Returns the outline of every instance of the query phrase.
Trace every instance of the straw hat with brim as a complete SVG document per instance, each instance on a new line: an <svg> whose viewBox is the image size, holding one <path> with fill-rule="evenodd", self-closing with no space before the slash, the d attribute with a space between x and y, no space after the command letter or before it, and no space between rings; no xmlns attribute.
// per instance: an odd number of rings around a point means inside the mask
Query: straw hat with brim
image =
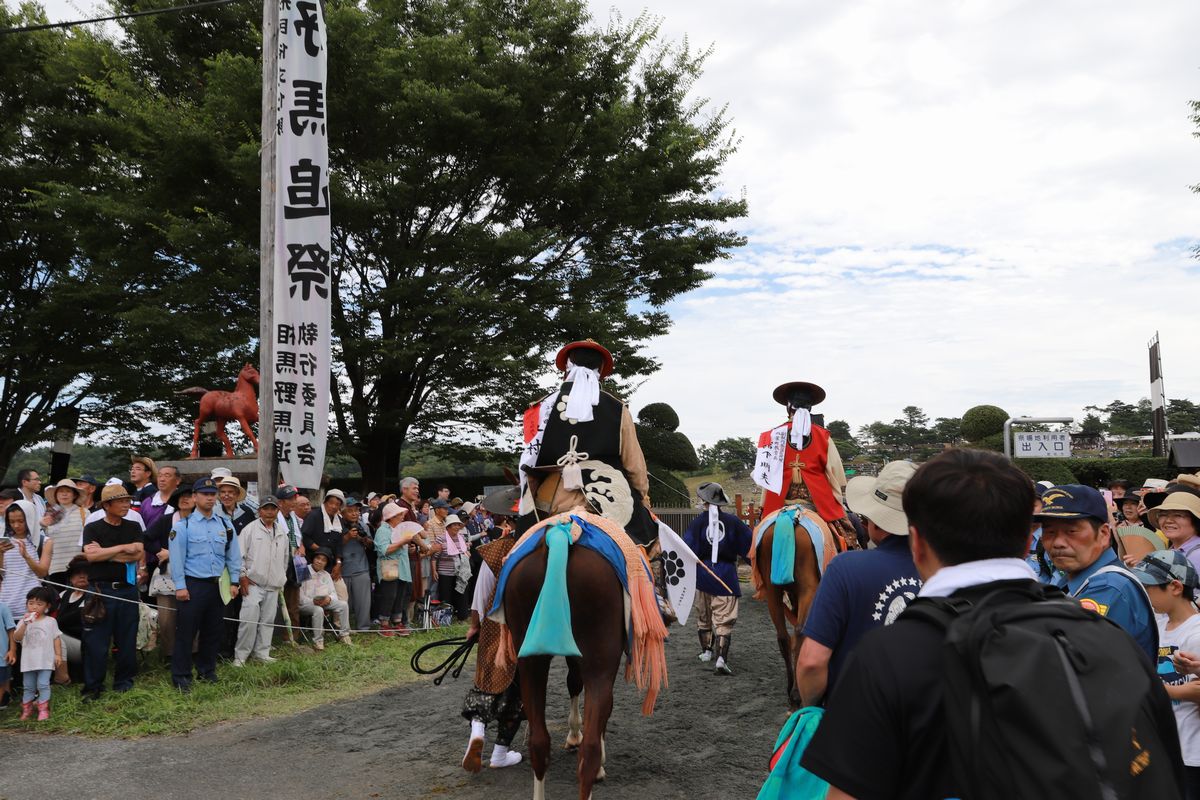
<svg viewBox="0 0 1200 800"><path fill-rule="evenodd" d="M491 514L503 516L516 516L518 512L518 504L520 493L519 487L513 486L490 493L483 499L480 505Z"/></svg>
<svg viewBox="0 0 1200 800"><path fill-rule="evenodd" d="M786 407L788 403L788 396L794 390L801 389L807 391L812 397L812 406L818 405L826 399L826 393L823 388L813 383L800 381L793 381L778 386L773 392L773 399L778 403Z"/></svg>
<svg viewBox="0 0 1200 800"><path fill-rule="evenodd" d="M558 370L564 372L567 368L567 364L571 351L577 349L588 349L599 353L603 359L599 372L601 378L606 378L613 372L614 366L613 356L609 350L593 340L585 340L572 342L562 347L556 356L555 363Z"/></svg>
<svg viewBox="0 0 1200 800"><path fill-rule="evenodd" d="M100 501L102 505L114 501L127 499L132 500L132 496L128 493L122 484L105 485L102 491Z"/></svg>
<svg viewBox="0 0 1200 800"><path fill-rule="evenodd" d="M150 473L152 481L156 480L157 474L157 467L153 459L146 456L136 456L131 459L131 464L137 463L143 465Z"/></svg>
<svg viewBox="0 0 1200 800"><path fill-rule="evenodd" d="M1168 493L1163 502L1156 507L1148 511L1148 516L1152 524L1156 527L1160 527L1158 520L1160 514L1164 511L1186 511L1192 516L1198 531L1200 531L1200 497L1186 491Z"/></svg>
<svg viewBox="0 0 1200 800"><path fill-rule="evenodd" d="M222 478L218 483L218 487L227 486L233 486L237 488L238 492L238 498L237 502L241 502L245 500L247 496L247 491L241 484L238 478L230 476L231 477Z"/></svg>
<svg viewBox="0 0 1200 800"><path fill-rule="evenodd" d="M48 496L52 499L56 498L56 494L59 489L70 489L74 494L75 498L78 498L80 491L73 481L68 478L64 478L52 486Z"/></svg>
<svg viewBox="0 0 1200 800"><path fill-rule="evenodd" d="M908 536L909 526L902 502L903 488L916 470L915 464L905 461L894 461L885 465L877 476L857 476L848 482L845 492L847 504L852 511L869 519L882 529L893 535Z"/></svg>

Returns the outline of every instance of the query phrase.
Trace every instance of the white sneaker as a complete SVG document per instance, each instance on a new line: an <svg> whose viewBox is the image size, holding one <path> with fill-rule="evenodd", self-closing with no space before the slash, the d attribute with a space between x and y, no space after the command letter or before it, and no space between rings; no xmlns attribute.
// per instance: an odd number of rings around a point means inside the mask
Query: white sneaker
<svg viewBox="0 0 1200 800"><path fill-rule="evenodd" d="M498 761L494 756L489 763L489 767L494 769L507 768L521 763L522 759L522 755L518 752L510 750Z"/></svg>
<svg viewBox="0 0 1200 800"><path fill-rule="evenodd" d="M713 651L709 650L704 650L698 657L699 660L706 663L711 661L713 657Z"/></svg>
<svg viewBox="0 0 1200 800"><path fill-rule="evenodd" d="M234 659L232 662L232 666L237 668L241 668L245 666L245 661L240 659Z"/></svg>
<svg viewBox="0 0 1200 800"><path fill-rule="evenodd" d="M261 656L257 657L257 660L265 664L275 663L279 660L268 655L266 656Z"/></svg>

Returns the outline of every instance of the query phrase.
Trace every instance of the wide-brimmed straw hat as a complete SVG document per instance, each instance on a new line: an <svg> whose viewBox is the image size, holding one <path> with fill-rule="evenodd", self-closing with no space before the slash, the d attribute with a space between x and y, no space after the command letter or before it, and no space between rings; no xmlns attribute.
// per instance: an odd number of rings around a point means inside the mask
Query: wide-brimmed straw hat
<svg viewBox="0 0 1200 800"><path fill-rule="evenodd" d="M893 461L885 465L876 476L856 476L848 482L845 492L847 504L852 511L872 521L880 528L893 535L908 536L909 524L903 508L902 498L904 487L916 470L915 465L907 461Z"/></svg>
<svg viewBox="0 0 1200 800"><path fill-rule="evenodd" d="M74 494L76 499L80 496L80 491L73 481L68 478L63 478L51 487L47 496L51 499L55 499L58 489L70 489Z"/></svg>
<svg viewBox="0 0 1200 800"><path fill-rule="evenodd" d="M1165 511L1184 511L1190 513L1200 531L1200 498L1188 491L1177 491L1166 494L1164 501L1156 507L1148 510L1148 516L1152 524L1156 527L1160 527L1158 520L1161 513Z"/></svg>
<svg viewBox="0 0 1200 800"><path fill-rule="evenodd" d="M100 502L102 506L108 502L119 500L128 499L132 500L132 497L125 488L123 484L119 484L106 485L101 492Z"/></svg>
<svg viewBox="0 0 1200 800"><path fill-rule="evenodd" d="M224 486L232 486L238 489L238 497L237 502L241 502L245 500L247 496L247 491L242 485L239 479L232 476L231 476L220 479L218 483L218 488Z"/></svg>

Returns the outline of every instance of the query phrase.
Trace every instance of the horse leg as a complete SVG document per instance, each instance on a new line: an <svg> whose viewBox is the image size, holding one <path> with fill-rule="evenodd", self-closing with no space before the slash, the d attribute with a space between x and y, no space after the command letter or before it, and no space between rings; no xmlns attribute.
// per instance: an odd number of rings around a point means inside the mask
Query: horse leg
<svg viewBox="0 0 1200 800"><path fill-rule="evenodd" d="M799 694L795 684L795 669L792 637L788 630L783 600L784 587L773 586L770 582L774 528L764 532L757 549L755 562L763 587L769 615L775 630L778 648L785 665L786 679L786 695L791 708L796 709L800 706Z"/></svg>
<svg viewBox="0 0 1200 800"><path fill-rule="evenodd" d="M240 424L242 431L251 442L255 453L258 453L258 441L248 421L243 417L239 417L238 421Z"/></svg>
<svg viewBox="0 0 1200 800"><path fill-rule="evenodd" d="M604 777L603 763L604 759L603 738L613 705L613 686L616 670L602 669L598 675L592 675L586 686L588 701L584 711L585 736L580 750L578 767L579 795L580 800L590 800L594 783Z"/></svg>
<svg viewBox="0 0 1200 800"><path fill-rule="evenodd" d="M198 458L198 443L200 436L202 424L206 419L206 414L202 408L199 412L194 425L194 434L190 458L194 459Z"/></svg>
<svg viewBox="0 0 1200 800"><path fill-rule="evenodd" d="M567 661L568 668L567 683L570 699L570 707L568 719L568 733L564 745L564 749L570 751L576 751L583 739L583 719L580 710L580 697L583 691L583 681L581 671L580 659L576 657L569 657Z"/></svg>
<svg viewBox="0 0 1200 800"><path fill-rule="evenodd" d="M533 800L544 800L545 795L544 781L549 759L550 745L550 738L545 719L545 709L548 675L551 657L547 656L533 656L520 659L518 672L520 676L522 695L527 724L530 762L534 773Z"/></svg>
<svg viewBox="0 0 1200 800"><path fill-rule="evenodd" d="M219 438L224 445L226 457L230 458L234 458L234 451L230 440L225 430L226 420L218 418L217 432Z"/></svg>

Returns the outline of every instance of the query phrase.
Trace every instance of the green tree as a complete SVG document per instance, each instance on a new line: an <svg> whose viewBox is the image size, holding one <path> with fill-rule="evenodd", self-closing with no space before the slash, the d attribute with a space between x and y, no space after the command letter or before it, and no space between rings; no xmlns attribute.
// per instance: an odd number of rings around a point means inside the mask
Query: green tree
<svg viewBox="0 0 1200 800"><path fill-rule="evenodd" d="M852 441L853 437L849 423L843 420L833 420L825 426L832 438L839 441Z"/></svg>
<svg viewBox="0 0 1200 800"><path fill-rule="evenodd" d="M698 469L700 465L694 448L689 439L677 430L679 417L672 407L664 403L653 403L640 410L636 426L638 439L648 464L659 469L650 469L656 474L669 470L690 471Z"/></svg>
<svg viewBox="0 0 1200 800"><path fill-rule="evenodd" d="M993 405L980 405L971 408L963 414L961 428L963 437L969 442L974 444L982 442L990 437L1002 435L1004 424L1011 416L1003 409Z"/></svg>
<svg viewBox="0 0 1200 800"><path fill-rule="evenodd" d="M1196 431L1200 431L1200 406L1188 399L1172 399L1167 402L1167 423L1170 430L1174 433L1182 433Z"/></svg>
<svg viewBox="0 0 1200 800"><path fill-rule="evenodd" d="M753 467L756 457L757 449L754 442L748 437L731 437L718 440L713 446L703 446L699 449L700 463L701 468L713 470L721 469L731 471L736 473L747 472Z"/></svg>
<svg viewBox="0 0 1200 800"><path fill-rule="evenodd" d="M1094 437L1102 435L1104 432L1105 426L1099 415L1093 412L1086 415L1081 424L1080 432L1085 436Z"/></svg>
<svg viewBox="0 0 1200 800"><path fill-rule="evenodd" d="M535 396L549 356L563 341L590 336L611 347L624 381L656 369L640 345L670 326L663 306L709 277L703 268L745 241L728 224L746 213L745 200L722 192L717 175L735 145L724 110L690 94L707 54L665 42L649 18L597 27L580 0L434 0L423 2L330 0L328 4L333 232L334 435L375 487L394 483L406 437L489 435L509 426L523 403ZM60 348L41 347L72 391L65 404L103 396L84 420L95 427L128 425L149 417L177 425L181 439L195 405L171 397L179 385L221 385L256 348L261 18L257 6L231 5L125 21L119 42L60 32L16 55L11 35L0 44L7 85L26 92L30 77L57 70L53 100L5 101L3 154L26 172L0 202L7 218L33 175L54 180L36 224L53 234L28 246L27 263L104 267L77 279L76 305L97 311L84 329L113 351L112 372L95 371L122 391L108 393ZM33 394L24 394L28 433L1 419L0 460L53 424L54 399L43 414ZM103 51L76 67L53 48L77 39ZM58 162L32 151L42 141L64 150ZM122 404L130 398L146 402L135 416ZM0 343L0 358L26 355ZM116 0L117 11L133 9L139 0ZM10 319L42 320L6 307ZM142 357L122 359L115 342ZM73 305L57 303L56 314L65 318Z"/></svg>
<svg viewBox="0 0 1200 800"><path fill-rule="evenodd" d="M953 418L939 417L934 422L931 432L931 438L934 443L956 445L960 443L963 439L961 418Z"/></svg>
<svg viewBox="0 0 1200 800"><path fill-rule="evenodd" d="M644 17L596 29L582 2L492 2L329 4L331 120L355 120L353 125L334 126L334 262L343 291L334 298L333 323L344 368L344 392L335 398L336 434L363 465L366 479L383 483L393 477L397 455L409 429L430 430L449 422L485 433L503 428L534 394L548 357L562 342L590 335L613 350L622 378L644 375L656 368L639 345L669 325L662 306L708 277L702 267L744 241L724 224L745 213L745 202L718 192L717 174L733 146L724 112L688 96L706 56L661 41L657 27Z"/></svg>

